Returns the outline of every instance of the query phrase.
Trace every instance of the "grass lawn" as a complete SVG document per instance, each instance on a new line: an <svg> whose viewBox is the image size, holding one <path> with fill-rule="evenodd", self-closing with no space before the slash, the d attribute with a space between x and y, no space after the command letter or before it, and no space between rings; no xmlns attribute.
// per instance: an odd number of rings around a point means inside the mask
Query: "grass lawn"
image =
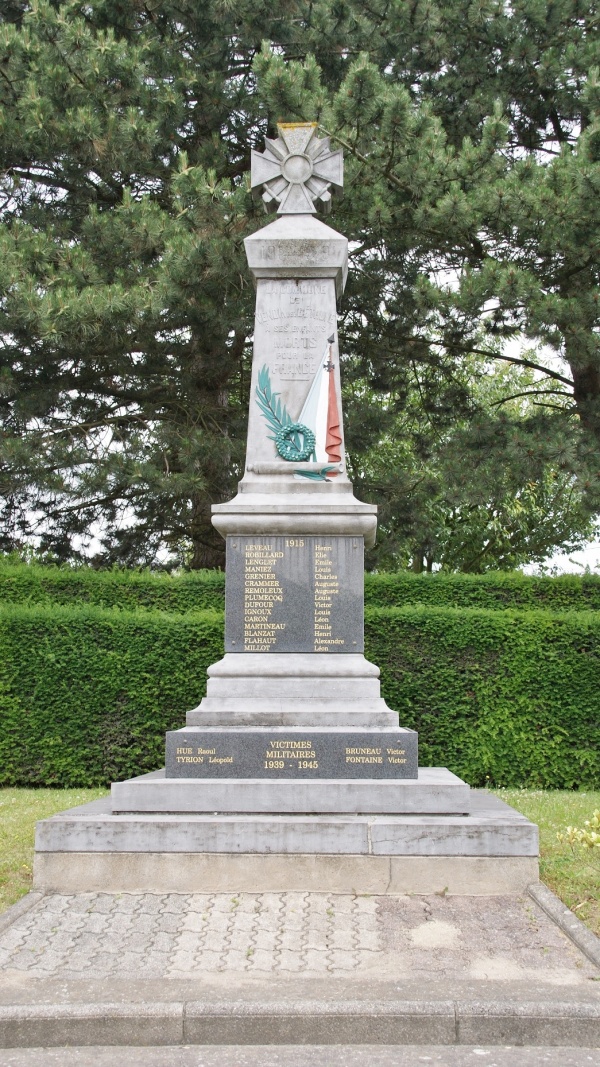
<svg viewBox="0 0 600 1067"><path fill-rule="evenodd" d="M540 826L541 878L595 933L600 935L600 859L580 849L574 851L557 841L556 834L570 825L582 826L595 809L600 809L600 792L540 791L508 789L493 791L502 799ZM16 901L31 888L35 821L65 809L82 804L107 794L103 789L76 789L69 790L0 788L0 912Z"/></svg>
<svg viewBox="0 0 600 1067"><path fill-rule="evenodd" d="M595 855L578 847L574 852L569 846L559 843L556 837L557 832L565 830L568 825L582 827L585 820L590 818L595 809L600 809L600 792L541 791L513 789L500 789L493 792L540 827L540 878L593 932L600 936L600 849L595 849Z"/></svg>
<svg viewBox="0 0 600 1067"><path fill-rule="evenodd" d="M0 790L0 913L31 889L35 822L65 809L86 803L107 794L105 789L47 789L5 788Z"/></svg>

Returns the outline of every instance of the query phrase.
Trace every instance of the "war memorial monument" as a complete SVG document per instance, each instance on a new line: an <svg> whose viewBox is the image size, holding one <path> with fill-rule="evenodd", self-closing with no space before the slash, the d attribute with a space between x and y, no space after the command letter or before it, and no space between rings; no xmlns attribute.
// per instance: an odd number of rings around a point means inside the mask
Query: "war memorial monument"
<svg viewBox="0 0 600 1067"><path fill-rule="evenodd" d="M283 124L262 152L252 152L252 187L276 219L245 240L248 266L256 285L256 310L246 465L236 498L213 507L213 524L226 540L225 655L210 669L206 696L181 729L167 733L165 769L112 785L112 796L40 822L36 839L35 886L50 891L312 891L372 893L435 892L488 894L519 892L538 878L537 827L488 793L475 791L445 768L419 768L417 733L401 726L380 695L379 669L365 658L363 639L363 556L376 537L376 507L356 500L346 472L336 307L345 286L348 260L347 239L316 218L343 189L343 159L311 124Z"/></svg>

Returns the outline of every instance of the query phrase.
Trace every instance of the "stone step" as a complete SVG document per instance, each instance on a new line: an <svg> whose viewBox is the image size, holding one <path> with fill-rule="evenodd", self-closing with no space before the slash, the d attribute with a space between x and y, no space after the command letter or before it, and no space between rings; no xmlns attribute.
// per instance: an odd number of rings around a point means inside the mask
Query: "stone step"
<svg viewBox="0 0 600 1067"><path fill-rule="evenodd" d="M377 727L398 728L398 714L387 707L380 694L379 668L367 661L362 654L327 655L308 653L226 653L224 657L208 669L207 695L198 707L188 712L186 718L186 726L219 727L228 726L345 727L352 729L367 729Z"/></svg>
<svg viewBox="0 0 600 1067"><path fill-rule="evenodd" d="M480 893L519 892L538 878L538 828L492 795L474 791L471 815L409 815L113 814L109 797L44 820L37 825L34 885L49 891L173 891L305 891L370 893L449 892Z"/></svg>
<svg viewBox="0 0 600 1067"><path fill-rule="evenodd" d="M232 813L323 814L328 813L347 814L354 817L358 814L424 814L463 815L470 811L470 790L468 785L445 768L420 768L417 779L353 779L297 780L166 778L164 769L114 784L112 788L112 812L213 813Z"/></svg>
<svg viewBox="0 0 600 1067"><path fill-rule="evenodd" d="M369 856L538 856L537 827L522 816L508 817L497 811L485 811L464 816L406 815L367 815L169 814L113 814L107 799L104 811L63 813L37 823L36 851L81 852L227 853Z"/></svg>

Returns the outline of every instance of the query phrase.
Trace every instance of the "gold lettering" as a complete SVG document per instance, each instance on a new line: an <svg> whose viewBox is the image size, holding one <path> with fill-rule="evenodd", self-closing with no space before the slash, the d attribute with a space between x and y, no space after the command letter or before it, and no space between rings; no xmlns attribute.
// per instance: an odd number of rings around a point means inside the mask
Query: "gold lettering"
<svg viewBox="0 0 600 1067"><path fill-rule="evenodd" d="M313 740L275 740L268 742L272 748L282 747L289 748L312 748L313 744Z"/></svg>
<svg viewBox="0 0 600 1067"><path fill-rule="evenodd" d="M295 750L275 749L266 751L266 758L269 759L278 758L299 760L303 758L312 759L316 759L316 753L311 749Z"/></svg>

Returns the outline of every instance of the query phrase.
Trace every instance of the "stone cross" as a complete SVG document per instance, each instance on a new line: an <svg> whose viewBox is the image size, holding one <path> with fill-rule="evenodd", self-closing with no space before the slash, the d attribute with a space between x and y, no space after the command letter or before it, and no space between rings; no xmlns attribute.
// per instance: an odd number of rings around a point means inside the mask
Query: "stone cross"
<svg viewBox="0 0 600 1067"><path fill-rule="evenodd" d="M331 151L329 137L321 140L316 136L316 123L287 123L277 125L278 135L276 139L265 138L265 152L251 151L251 186L255 195L261 198L266 211L277 209L277 214L315 214L318 206L325 214L331 209L332 192L341 194L343 183L343 154L341 150Z"/></svg>

